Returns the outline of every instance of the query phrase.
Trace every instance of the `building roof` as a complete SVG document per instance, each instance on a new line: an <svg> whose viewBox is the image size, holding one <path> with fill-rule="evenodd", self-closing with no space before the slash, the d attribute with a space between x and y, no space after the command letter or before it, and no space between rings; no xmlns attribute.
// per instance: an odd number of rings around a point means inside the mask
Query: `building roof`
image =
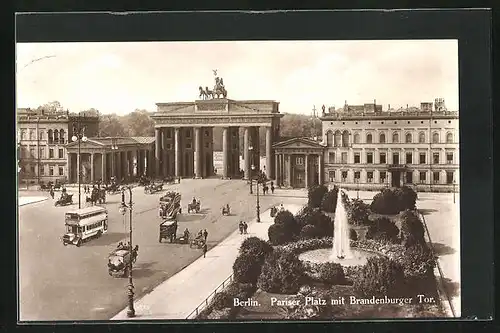
<svg viewBox="0 0 500 333"><path fill-rule="evenodd" d="M155 142L155 137L130 137L135 140L139 143L144 144L150 144Z"/></svg>
<svg viewBox="0 0 500 333"><path fill-rule="evenodd" d="M305 137L293 137L295 138L290 138L283 141L278 142L273 145L273 148L289 148L287 147L294 148L302 147L305 148L324 148L324 146L319 143L319 142L309 138Z"/></svg>
<svg viewBox="0 0 500 333"><path fill-rule="evenodd" d="M89 137L86 142L88 144L92 144L105 147L114 145L118 146L141 145L146 145L151 144L155 142L155 137ZM77 142L71 142L67 144L67 147L71 147L77 144Z"/></svg>

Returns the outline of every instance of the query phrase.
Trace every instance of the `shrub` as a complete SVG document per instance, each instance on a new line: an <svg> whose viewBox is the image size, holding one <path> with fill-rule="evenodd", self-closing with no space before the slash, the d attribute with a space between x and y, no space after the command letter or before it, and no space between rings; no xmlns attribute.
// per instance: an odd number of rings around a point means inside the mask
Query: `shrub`
<svg viewBox="0 0 500 333"><path fill-rule="evenodd" d="M308 192L308 206L312 208L320 208L322 201L324 195L328 192L328 188L326 186L322 185L317 185L309 187Z"/></svg>
<svg viewBox="0 0 500 333"><path fill-rule="evenodd" d="M233 306L233 297L230 295L225 291L222 291L215 294L211 302L212 306L214 310L220 310L225 308L229 308Z"/></svg>
<svg viewBox="0 0 500 333"><path fill-rule="evenodd" d="M316 215L314 217L313 223L317 228L319 233L319 237L329 237L333 235L334 227L334 223L333 219L326 215L322 212L318 211Z"/></svg>
<svg viewBox="0 0 500 333"><path fill-rule="evenodd" d="M319 249L322 248L331 248L333 245L333 237L324 237L326 238L314 239L310 239L302 240L285 245L281 247L281 250L298 254L306 251Z"/></svg>
<svg viewBox="0 0 500 333"><path fill-rule="evenodd" d="M406 210L400 213L399 217L401 221L401 238L402 242L406 247L410 247L416 245L426 245L424 234L425 234L424 226L416 212L411 210Z"/></svg>
<svg viewBox="0 0 500 333"><path fill-rule="evenodd" d="M405 276L415 278L419 278L428 277L433 275L433 270L436 265L436 258L431 250L426 246L415 245L408 248L404 251L404 270Z"/></svg>
<svg viewBox="0 0 500 333"><path fill-rule="evenodd" d="M283 224L272 224L268 229L268 234L269 242L274 245L281 245L289 242L292 240L293 236L285 227Z"/></svg>
<svg viewBox="0 0 500 333"><path fill-rule="evenodd" d="M300 235L300 239L304 239L317 238L321 237L320 232L320 230L315 226L310 224L306 224L301 230Z"/></svg>
<svg viewBox="0 0 500 333"><path fill-rule="evenodd" d="M275 250L267 257L258 280L258 287L267 292L291 294L297 292L306 279L304 266L297 256L291 252L280 250Z"/></svg>
<svg viewBox="0 0 500 333"><path fill-rule="evenodd" d="M288 232L292 235L297 235L300 231L299 226L295 218L291 212L287 210L283 211L278 212L276 216L275 215L274 223L277 224L283 225L287 231Z"/></svg>
<svg viewBox="0 0 500 333"><path fill-rule="evenodd" d="M241 283L256 283L261 271L262 263L259 259L254 256L250 254L242 253L236 259L233 265L233 269L234 277L235 281Z"/></svg>
<svg viewBox="0 0 500 333"><path fill-rule="evenodd" d="M325 193L322 199L320 208L325 212L331 213L335 213L337 202L338 194L339 190L337 186L334 186L334 188Z"/></svg>
<svg viewBox="0 0 500 333"><path fill-rule="evenodd" d="M375 195L372 202L370 207L372 211L381 214L387 214L389 215L396 214L406 209L415 209L417 194L414 190L406 186L401 188L390 188L384 189L379 193Z"/></svg>
<svg viewBox="0 0 500 333"><path fill-rule="evenodd" d="M266 256L273 251L273 247L267 242L257 237L249 237L244 240L241 245L239 250L240 254L247 254L255 257L258 261L263 262Z"/></svg>
<svg viewBox="0 0 500 333"><path fill-rule="evenodd" d="M386 295L389 296L397 296L401 290L401 288L404 284L404 274L402 266L395 262L385 257L370 257L359 273L358 278L353 281L353 285L356 291L366 297L382 297Z"/></svg>
<svg viewBox="0 0 500 333"><path fill-rule="evenodd" d="M306 225L308 224L312 224L311 221L312 221L312 217L317 209L312 208L306 205L294 216L298 225L301 229Z"/></svg>
<svg viewBox="0 0 500 333"><path fill-rule="evenodd" d="M319 277L323 282L328 283L333 285L340 284L345 284L345 278L344 271L341 265L337 263L329 262L321 264L319 271Z"/></svg>
<svg viewBox="0 0 500 333"><path fill-rule="evenodd" d="M358 240L358 236L356 231L354 229L350 229L349 236L350 239L355 241Z"/></svg>
<svg viewBox="0 0 500 333"><path fill-rule="evenodd" d="M317 234L313 237L322 237L331 236L333 233L333 223L332 219L321 211L317 209L308 208L304 207L295 217L297 222L298 227L300 227L302 232L303 228L308 225L312 225L316 226ZM313 230L309 228L305 230Z"/></svg>
<svg viewBox="0 0 500 333"><path fill-rule="evenodd" d="M347 216L349 223L355 225L364 225L368 223L369 210L369 206L360 199L351 199L346 207Z"/></svg>
<svg viewBox="0 0 500 333"><path fill-rule="evenodd" d="M398 243L399 229L389 218L385 217L381 217L373 220L372 223L368 229L366 235L367 240L368 239L382 239L379 237L383 237L386 241L394 243Z"/></svg>

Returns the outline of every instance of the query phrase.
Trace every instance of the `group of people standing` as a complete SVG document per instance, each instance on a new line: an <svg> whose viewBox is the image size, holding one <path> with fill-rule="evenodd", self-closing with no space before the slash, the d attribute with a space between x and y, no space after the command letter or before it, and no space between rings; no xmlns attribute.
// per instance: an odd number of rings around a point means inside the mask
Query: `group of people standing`
<svg viewBox="0 0 500 333"><path fill-rule="evenodd" d="M240 221L239 224L239 228L240 234L247 234L248 224L246 222L242 221Z"/></svg>

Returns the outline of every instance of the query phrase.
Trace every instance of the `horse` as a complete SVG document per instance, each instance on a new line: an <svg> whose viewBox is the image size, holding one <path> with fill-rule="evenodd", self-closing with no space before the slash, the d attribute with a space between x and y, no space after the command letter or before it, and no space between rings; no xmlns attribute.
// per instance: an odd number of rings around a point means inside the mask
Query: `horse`
<svg viewBox="0 0 500 333"><path fill-rule="evenodd" d="M227 93L226 89L222 86L215 85L214 89L211 95L217 98L225 98L227 97Z"/></svg>
<svg viewBox="0 0 500 333"><path fill-rule="evenodd" d="M208 99L208 97L214 98L214 92L211 90L207 88L209 87L205 87L205 93Z"/></svg>
<svg viewBox="0 0 500 333"><path fill-rule="evenodd" d="M206 100L208 97L207 93L200 85L199 90L199 98L204 99L202 100Z"/></svg>

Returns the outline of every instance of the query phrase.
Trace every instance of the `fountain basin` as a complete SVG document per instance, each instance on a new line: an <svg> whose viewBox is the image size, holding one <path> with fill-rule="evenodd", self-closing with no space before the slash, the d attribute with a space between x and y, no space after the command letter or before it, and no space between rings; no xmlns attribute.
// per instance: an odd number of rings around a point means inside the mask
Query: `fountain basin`
<svg viewBox="0 0 500 333"><path fill-rule="evenodd" d="M369 257L379 256L375 253L366 251L355 248L350 248L351 256L341 259L334 255L331 248L324 248L322 249L313 250L302 253L298 256L300 260L312 263L319 264L328 262L332 262L337 263L343 266L352 266L365 265Z"/></svg>

